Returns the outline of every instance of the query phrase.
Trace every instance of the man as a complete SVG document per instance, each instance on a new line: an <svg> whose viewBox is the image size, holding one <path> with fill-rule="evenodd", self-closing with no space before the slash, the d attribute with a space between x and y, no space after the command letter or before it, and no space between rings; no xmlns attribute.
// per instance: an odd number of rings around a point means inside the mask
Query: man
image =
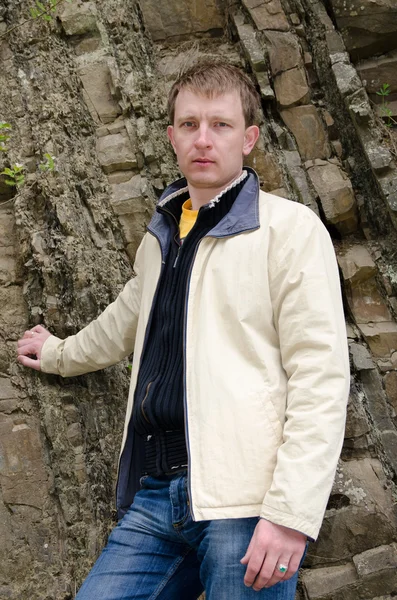
<svg viewBox="0 0 397 600"><path fill-rule="evenodd" d="M179 78L170 91L168 135L185 178L174 182L164 193L136 255L135 274L113 304L79 333L60 341L39 325L26 333L18 345L19 361L24 365L65 376L77 375L109 366L135 351L117 486L118 509L123 517L77 596L78 600L161 599L195 599L205 588L207 600L242 600L256 597L271 600L293 600L298 570L308 538L317 538L342 444L349 371L345 330L335 255L328 234L317 217L305 206L261 192L256 173L243 167L243 157L249 154L260 135L254 119L258 109L258 96L249 78L229 64L205 61L192 67Z"/></svg>

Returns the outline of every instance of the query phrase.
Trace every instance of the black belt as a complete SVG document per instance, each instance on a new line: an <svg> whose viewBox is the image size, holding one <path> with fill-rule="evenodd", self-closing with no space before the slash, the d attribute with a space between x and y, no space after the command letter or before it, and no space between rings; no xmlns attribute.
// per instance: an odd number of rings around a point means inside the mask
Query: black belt
<svg viewBox="0 0 397 600"><path fill-rule="evenodd" d="M150 475L158 477L164 475L169 475L187 469L188 463L188 458L184 431L165 431L149 435L144 438L145 450L145 460L144 469L142 475Z"/></svg>

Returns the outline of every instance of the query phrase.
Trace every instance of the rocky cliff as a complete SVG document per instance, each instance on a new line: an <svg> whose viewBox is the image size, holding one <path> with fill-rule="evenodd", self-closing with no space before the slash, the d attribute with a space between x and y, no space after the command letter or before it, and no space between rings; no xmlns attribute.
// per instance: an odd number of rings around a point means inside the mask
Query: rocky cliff
<svg viewBox="0 0 397 600"><path fill-rule="evenodd" d="M394 0L206 0L140 0L62 0L48 19L30 15L28 2L4 0L0 3L0 120L9 124L0 157L0 170L24 165L25 185L11 187L0 181L0 598L24 600L70 600L99 552L114 521L114 483L129 374L127 362L96 374L67 380L27 371L15 364L15 342L25 329L41 322L60 338L76 332L104 309L131 275L133 257L160 192L178 173L166 136L165 98L175 75L191 53L221 55L250 72L261 94L263 115L259 145L248 161L259 173L262 188L305 204L319 214L333 237L343 286L353 376L344 449L319 541L310 546L298 593L299 600L391 600L397 591L396 500L397 446L397 179L396 163L397 65L397 10ZM376 94L387 83L387 95Z"/></svg>

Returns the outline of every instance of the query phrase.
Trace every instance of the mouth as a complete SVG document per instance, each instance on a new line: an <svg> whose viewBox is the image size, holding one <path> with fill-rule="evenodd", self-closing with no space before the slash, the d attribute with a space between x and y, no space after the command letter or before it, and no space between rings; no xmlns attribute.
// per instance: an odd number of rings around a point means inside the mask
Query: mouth
<svg viewBox="0 0 397 600"><path fill-rule="evenodd" d="M214 164L215 161L213 161L207 158L198 158L194 160L193 163L205 166L206 165Z"/></svg>

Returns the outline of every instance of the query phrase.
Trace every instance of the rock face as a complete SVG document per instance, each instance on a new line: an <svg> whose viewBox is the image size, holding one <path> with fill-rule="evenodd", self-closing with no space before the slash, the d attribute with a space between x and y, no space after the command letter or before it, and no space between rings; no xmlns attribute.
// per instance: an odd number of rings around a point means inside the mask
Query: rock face
<svg viewBox="0 0 397 600"><path fill-rule="evenodd" d="M354 5L342 0L330 0L338 27L342 34L348 51L352 53L353 59L364 58L387 51L397 47L397 8L394 0L364 0Z"/></svg>
<svg viewBox="0 0 397 600"><path fill-rule="evenodd" d="M209 0L205 3L197 2L192 2L188 0L170 0L166 2L156 2L153 0L142 0L141 6L145 23L154 41L172 38L186 38L187 35L197 33L218 34L222 32L224 22L220 12L218 3L214 0Z"/></svg>
<svg viewBox="0 0 397 600"><path fill-rule="evenodd" d="M327 222L336 226L340 233L345 234L354 232L357 228L357 216L356 205L351 183L350 181L337 164L316 159L313 164L307 163L308 167L308 173L314 187L319 197Z"/></svg>
<svg viewBox="0 0 397 600"><path fill-rule="evenodd" d="M299 106L284 110L280 113L283 120L295 137L301 156L305 160L320 158L320 159L330 157L330 150L324 126L322 122L315 106L311 105Z"/></svg>
<svg viewBox="0 0 397 600"><path fill-rule="evenodd" d="M53 20L31 19L24 3L11 0L0 11L0 117L12 126L0 157L0 171L17 163L24 164L26 185L11 189L0 176L0 564L0 598L15 600L70 600L101 549L113 521L114 487L129 376L125 363L88 376L67 380L27 371L15 363L15 343L24 330L40 322L61 338L74 333L97 316L114 298L131 275L134 256L161 191L179 174L166 135L166 94L177 73L195 53L221 56L248 70L261 94L263 111L258 145L245 162L257 170L262 190L303 203L318 214L334 239L345 300L352 378L343 451L319 539L310 547L298 592L298 600L390 600L395 595L397 522L395 504L397 465L397 175L393 128L382 128L371 101L380 101L376 93L383 83L390 83L390 107L397 98L396 64L396 8L394 0L364 0L357 5L339 0L212 0L208 2L133 0L77 0L61 3ZM54 168L42 167L47 154L54 158Z"/></svg>

